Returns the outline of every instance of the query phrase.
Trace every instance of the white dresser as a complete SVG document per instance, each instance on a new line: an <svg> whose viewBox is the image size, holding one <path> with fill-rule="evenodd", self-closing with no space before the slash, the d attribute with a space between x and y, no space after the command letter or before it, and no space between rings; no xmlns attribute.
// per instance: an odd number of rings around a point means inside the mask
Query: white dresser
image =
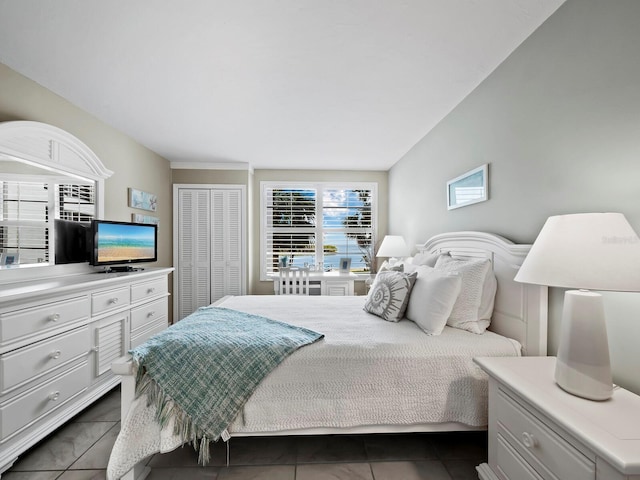
<svg viewBox="0 0 640 480"><path fill-rule="evenodd" d="M168 327L168 276L173 268L160 268L126 273L89 273L0 285L0 474L7 469L21 453L113 388L121 380L109 369L113 361L155 333Z"/></svg>
<svg viewBox="0 0 640 480"><path fill-rule="evenodd" d="M317 271L309 273L309 295L322 295L341 296L354 295L355 291L354 282L359 278L358 275L351 273L341 273L337 271L329 272L320 272ZM278 275L273 277L274 287L274 293L278 296L280 284Z"/></svg>
<svg viewBox="0 0 640 480"><path fill-rule="evenodd" d="M640 397L621 388L615 389L612 399L602 402L583 399L564 392L554 382L555 357L520 357L516 358L478 358L474 360L489 374L489 442L488 463L477 467L481 480L507 479L514 480L589 480L640 480Z"/></svg>

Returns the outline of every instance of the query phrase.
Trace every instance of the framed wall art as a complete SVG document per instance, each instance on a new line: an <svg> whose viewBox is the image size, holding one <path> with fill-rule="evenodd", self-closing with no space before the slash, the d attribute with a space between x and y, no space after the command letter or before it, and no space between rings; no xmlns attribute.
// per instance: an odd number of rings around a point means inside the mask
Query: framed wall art
<svg viewBox="0 0 640 480"><path fill-rule="evenodd" d="M447 182L447 206L448 210L454 209L488 200L488 164L484 164L457 177Z"/></svg>
<svg viewBox="0 0 640 480"><path fill-rule="evenodd" d="M131 215L132 217L132 222L136 223L151 224L159 224L159 218L157 217L148 215L132 213Z"/></svg>
<svg viewBox="0 0 640 480"><path fill-rule="evenodd" d="M141 191L134 188L128 188L129 205L130 207L145 210L153 211L155 212L157 208L157 196L151 193Z"/></svg>

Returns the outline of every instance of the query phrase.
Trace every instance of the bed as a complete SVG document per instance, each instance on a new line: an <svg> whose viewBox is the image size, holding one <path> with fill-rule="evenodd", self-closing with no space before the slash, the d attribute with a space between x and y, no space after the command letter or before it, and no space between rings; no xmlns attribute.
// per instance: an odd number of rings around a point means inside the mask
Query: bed
<svg viewBox="0 0 640 480"><path fill-rule="evenodd" d="M438 235L418 247L418 253L447 254L456 259L488 259L498 286L489 330L480 335L456 328L447 327L437 336L425 335L412 321L388 322L363 310L364 297L251 296L223 298L215 304L222 307L267 317L318 331L325 335L324 340L302 348L283 361L258 387L228 430L230 436L283 435L449 431L483 429L487 423L487 379L471 359L481 356L546 355L547 303L547 288L516 283L513 278L529 249L529 245L517 245L500 236L479 232L458 232ZM112 366L115 372L123 375L122 392L123 431L127 431L126 416L134 397L135 382L130 360L123 359ZM149 473L141 466L137 466L122 478L139 480ZM141 428L136 424L129 430Z"/></svg>

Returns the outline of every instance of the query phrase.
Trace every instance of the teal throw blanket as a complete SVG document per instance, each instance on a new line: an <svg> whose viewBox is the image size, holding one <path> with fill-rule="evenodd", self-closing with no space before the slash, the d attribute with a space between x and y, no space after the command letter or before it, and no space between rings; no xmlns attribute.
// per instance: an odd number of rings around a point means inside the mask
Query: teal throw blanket
<svg viewBox="0 0 640 480"><path fill-rule="evenodd" d="M217 440L236 417L259 383L288 356L299 348L323 338L323 334L259 316L219 307L204 307L130 351L137 369L136 396L147 393L149 403L156 403L157 419L163 427L172 417L175 421L175 432L185 441L193 440L195 448L200 450L200 463L208 462L208 442Z"/></svg>

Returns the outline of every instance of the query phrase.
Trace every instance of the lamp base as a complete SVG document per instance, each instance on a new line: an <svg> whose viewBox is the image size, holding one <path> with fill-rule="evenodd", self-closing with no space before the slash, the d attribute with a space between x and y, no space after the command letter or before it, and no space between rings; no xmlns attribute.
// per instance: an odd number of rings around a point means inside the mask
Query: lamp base
<svg viewBox="0 0 640 480"><path fill-rule="evenodd" d="M571 290L565 292L563 312L555 375L556 383L564 390L574 395L588 399L602 401L610 398L613 390L609 353L604 311L603 300L600 294L584 290Z"/></svg>

